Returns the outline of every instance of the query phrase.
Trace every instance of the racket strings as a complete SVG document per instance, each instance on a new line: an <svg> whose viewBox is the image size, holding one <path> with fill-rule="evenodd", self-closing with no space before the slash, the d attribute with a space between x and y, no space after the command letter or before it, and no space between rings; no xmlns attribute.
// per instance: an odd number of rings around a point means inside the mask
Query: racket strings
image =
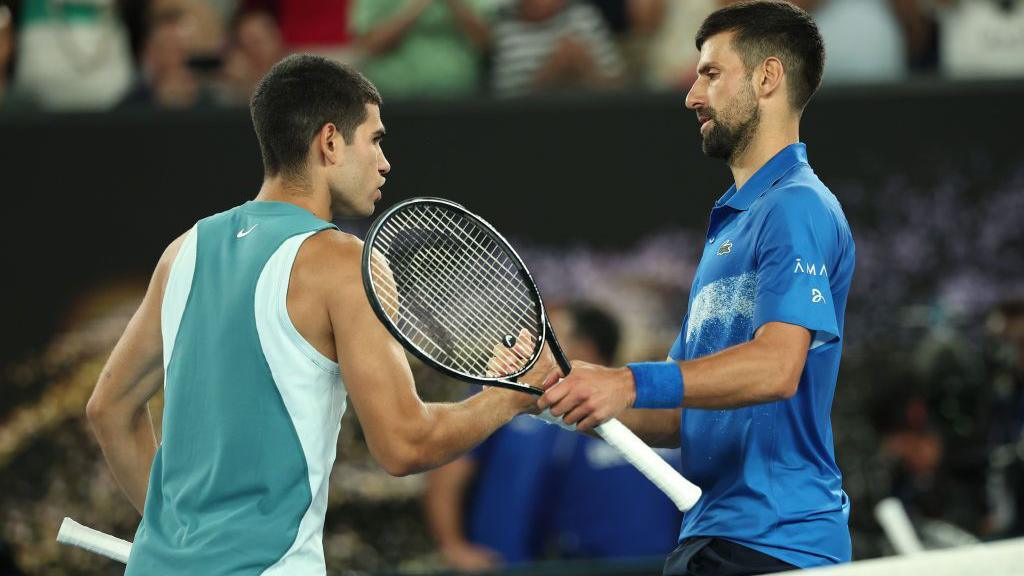
<svg viewBox="0 0 1024 576"><path fill-rule="evenodd" d="M408 314L401 314L402 307L398 300L397 293L378 294L379 299L390 309L388 312L399 331L407 335L420 349L425 349L424 344L429 344L435 351L425 350L430 356L440 360L444 357L459 359L458 364L473 364L478 360L461 354L449 343L439 343L434 339L449 333L457 338L459 333L446 329L429 329L429 327L422 327L410 318ZM377 275L385 274L374 261L371 265ZM470 344L463 341L464 346ZM435 316L427 315L428 319ZM449 359L446 364L452 364ZM408 333L414 331L415 335ZM416 315L421 317L425 315Z"/></svg>
<svg viewBox="0 0 1024 576"><path fill-rule="evenodd" d="M501 247L495 243L482 231L464 220L456 221L452 215L441 212L440 215L450 227L456 227L464 233L466 239L472 241L476 248L490 257L481 261L486 265L497 275L501 275L506 284L495 284L491 286L504 288L506 295L515 299L515 303L528 308L534 306L534 302L518 274L518 270L514 263L509 260ZM427 225L421 218L416 222L421 225ZM468 266L473 264L462 260ZM515 287L522 288L516 292Z"/></svg>
<svg viewBox="0 0 1024 576"><path fill-rule="evenodd" d="M496 275L500 275L506 283L491 283L480 286L484 291L482 302L504 305L504 311L514 315L530 309L534 302L524 290L516 291L512 288L516 284L523 288L522 281L514 271L504 267L499 268L495 264L509 263L498 259L505 254L492 242L485 246L475 234L482 234L477 228L460 228L461 235L457 235L451 227L467 223L454 221L449 215L442 214L450 225L443 235L434 231L434 239L443 240L446 252L435 252L436 259L426 264L431 268L440 263L447 265L441 268L449 273L449 284L441 283L441 287L451 286L463 287L462 283L450 281L458 280L477 269L479 264L483 264ZM409 227L415 226L422 230L428 229L432 223L424 220L421 215L413 215L417 219L404 222ZM466 257L467 247L476 249L476 259L471 260ZM486 254L489 258L479 258L480 253ZM462 295L466 297L472 296L464 291ZM495 288L503 288L505 292L499 292ZM435 249L437 244L433 243L430 247ZM511 304L518 304L521 308L516 308ZM494 248L498 250L498 254L493 253ZM455 240L464 240L460 244ZM454 268L457 263L460 267Z"/></svg>
<svg viewBox="0 0 1024 576"><path fill-rule="evenodd" d="M409 337L419 348L424 349L424 344L428 344L434 348L437 352L431 354L429 350L425 350L433 357L441 355L447 355L445 347L439 344L432 338L430 333L424 330L414 323L398 315L400 307L396 295L389 293L385 295L378 293L378 297L389 310L386 311L401 332ZM378 265L375 261L371 266L375 275L381 275L385 273L378 269ZM416 331L416 335L409 334L409 330Z"/></svg>
<svg viewBox="0 0 1024 576"><path fill-rule="evenodd" d="M497 343L509 336L515 339L524 328L537 344L541 333L539 305L533 297L515 262L495 240L473 222L459 217L442 208L417 206L395 214L381 226L377 234L376 247L390 265L393 275L394 293L375 289L380 299L391 311L389 315L399 330L435 360L474 376L494 376L495 369L513 368L506 375L519 371L524 360L510 350L504 355L507 366L495 366L492 358ZM375 258L371 263L371 275L382 282L388 272Z"/></svg>
<svg viewBox="0 0 1024 576"><path fill-rule="evenodd" d="M471 296L464 291L460 294L453 294L451 288L461 286L460 282L453 282L453 275L465 275L466 268L475 263L464 258L453 258L447 257L459 254L466 254L465 246L455 244L451 233L437 234L434 230L432 234L426 234L430 238L425 242L420 243L427 247L413 252L413 262L424 259L424 252L429 251L434 258L425 257L430 262L421 262L420 271L425 263L432 267L438 262L447 262L456 261L462 264L461 269L456 269L450 265L442 269L449 273L440 279L435 288L448 288L442 292L448 296L439 298L435 293L427 301L435 303L434 312L444 313L448 310L438 310L437 305L443 306L451 302L450 298L455 295L464 299ZM470 324L463 323L461 327L479 334L478 326L487 326L491 334L500 333L505 333L504 326L492 322L488 322L487 318L496 318L495 314L501 311L487 305L488 309L482 313L471 307L466 309L477 313ZM508 299L492 291L486 292L476 299L478 305L482 304L488 305ZM469 238L475 241L477 252L485 251L493 258L493 252L487 252L485 247L481 245L478 238L473 238L470 234ZM513 366L522 360L517 357L513 357L510 352L507 359ZM427 223L418 217L415 224L420 231ZM442 251L436 250L439 243L448 250ZM485 362L479 355L476 364L481 365ZM519 311L506 307L507 312L514 314ZM408 226L414 222L405 219L402 223ZM466 346L467 338L457 338ZM526 323L520 321L512 323L521 326ZM435 341L431 343L436 347L443 348ZM489 266L491 272L497 272L494 266ZM418 240L423 240L423 234L418 234ZM388 234L389 238L394 239L398 237ZM485 287L491 287L491 284L481 284ZM402 282L403 278L398 278L398 282ZM450 328L457 328L453 324ZM418 330L422 334L424 330Z"/></svg>
<svg viewBox="0 0 1024 576"><path fill-rule="evenodd" d="M461 331L453 330L454 326L422 327L410 318L410 314L400 313L401 307L395 295L389 295L381 298L393 312L391 315L400 331L408 336L421 348L426 348L425 344L429 344L434 350L427 350L430 355L435 358L448 357L457 360L459 365L472 365L478 363L480 359L464 355L460 350L474 345L461 337ZM419 310L414 310L413 315L422 322L430 322L438 316L437 305L429 301L424 303L431 309L425 314ZM417 304L406 305L415 309ZM453 345L457 342L462 345L457 347ZM446 340L441 342L436 341L439 339ZM450 364L450 360L445 361Z"/></svg>
<svg viewBox="0 0 1024 576"><path fill-rule="evenodd" d="M436 327L421 328L408 318L409 314L402 314L403 318L399 321L400 328L408 332L407 328L412 328L424 339L428 340L437 352L461 361L456 363L465 370L479 372L486 370L487 356L483 351L479 341L470 341L465 334L469 331L479 334L478 326L488 326L488 330L492 335L497 332L504 333L501 326L487 321L483 317L459 318L445 312L445 302L453 296L449 294L439 296L433 294L418 302L405 298L407 307L414 317L422 321L429 322L442 318L447 319L446 326ZM514 368L521 360L509 353L502 354L504 362ZM442 342L437 341L445 336L451 336ZM396 306L397 302L391 301L392 308ZM496 336L491 342L500 341ZM421 291L417 295L421 297L425 294ZM463 350L470 351L468 356ZM509 374L515 370L506 370Z"/></svg>
<svg viewBox="0 0 1024 576"><path fill-rule="evenodd" d="M423 292L427 304L432 304L433 312L439 314L450 314L444 317L451 317L449 310L440 308L448 308L447 304L451 302L456 295L464 299L468 299L472 296L463 290L456 293L460 287L457 282L451 282L451 276L460 272L449 266L446 271L450 273L448 277L439 279L436 286L442 294L427 292ZM445 261L444 254L429 246L413 253L412 258L418 260L428 260L428 262L421 262L419 268ZM487 316L475 308L468 308L470 313L478 323L488 324ZM411 275L407 272L399 280L406 280ZM432 252L433 258L423 255L428 251ZM491 328L498 329L498 325L491 324ZM404 267L402 271L408 271Z"/></svg>

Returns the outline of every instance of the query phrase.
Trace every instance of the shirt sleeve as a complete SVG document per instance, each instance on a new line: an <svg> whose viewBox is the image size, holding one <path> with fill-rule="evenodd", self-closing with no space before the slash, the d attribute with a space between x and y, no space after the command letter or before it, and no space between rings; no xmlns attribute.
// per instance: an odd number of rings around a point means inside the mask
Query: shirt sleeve
<svg viewBox="0 0 1024 576"><path fill-rule="evenodd" d="M754 331L769 322L782 322L802 326L812 332L810 350L839 339L837 319L830 283L831 266L837 262L837 234L834 219L814 190L810 189L780 190L779 201L768 209L757 244L756 261L757 286L755 298Z"/></svg>

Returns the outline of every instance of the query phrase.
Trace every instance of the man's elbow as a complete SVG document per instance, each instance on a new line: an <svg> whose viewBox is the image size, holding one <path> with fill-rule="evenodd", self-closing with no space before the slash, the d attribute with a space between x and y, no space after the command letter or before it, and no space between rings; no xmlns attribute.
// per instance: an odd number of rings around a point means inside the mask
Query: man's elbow
<svg viewBox="0 0 1024 576"><path fill-rule="evenodd" d="M799 375L784 379L777 384L776 389L776 395L778 400L787 400L796 395L799 385Z"/></svg>
<svg viewBox="0 0 1024 576"><path fill-rule="evenodd" d="M420 471L416 465L411 461L407 460L391 459L381 459L379 462L382 468L391 476L400 477L408 476L416 473Z"/></svg>
<svg viewBox="0 0 1024 576"><path fill-rule="evenodd" d="M87 403L86 408L86 415L88 420L95 430L96 428L106 420L109 419L109 406L100 398L94 394Z"/></svg>
<svg viewBox="0 0 1024 576"><path fill-rule="evenodd" d="M780 366L771 379L768 387L767 394L769 401L787 400L796 395L801 377L802 365L799 369L794 366Z"/></svg>
<svg viewBox="0 0 1024 576"><path fill-rule="evenodd" d="M404 446L388 449L375 454L375 458L383 469L391 476L402 477L426 471L432 467L415 446Z"/></svg>
<svg viewBox="0 0 1024 576"><path fill-rule="evenodd" d="M87 403L85 413L94 433L98 437L111 432L116 433L134 421L134 416L123 406L118 405L94 393Z"/></svg>

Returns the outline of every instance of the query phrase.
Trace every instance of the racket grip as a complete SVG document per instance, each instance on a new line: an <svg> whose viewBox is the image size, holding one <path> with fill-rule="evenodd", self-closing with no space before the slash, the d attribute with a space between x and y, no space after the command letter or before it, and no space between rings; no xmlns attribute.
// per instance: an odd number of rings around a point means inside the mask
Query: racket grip
<svg viewBox="0 0 1024 576"><path fill-rule="evenodd" d="M692 508L701 497L701 489L686 479L623 424L617 420L612 419L596 427L595 431L611 446L617 449L623 456L630 463L670 498L680 511L684 512Z"/></svg>
<svg viewBox="0 0 1024 576"><path fill-rule="evenodd" d="M57 537L57 542L68 545L75 546L120 562L126 565L129 558L132 544L126 541L82 525L69 518L65 517L60 527Z"/></svg>

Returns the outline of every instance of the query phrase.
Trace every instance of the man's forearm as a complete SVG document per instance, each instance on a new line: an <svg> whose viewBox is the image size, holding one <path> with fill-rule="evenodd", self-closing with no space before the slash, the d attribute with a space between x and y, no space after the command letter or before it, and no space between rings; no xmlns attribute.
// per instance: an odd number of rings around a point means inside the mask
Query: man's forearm
<svg viewBox="0 0 1024 576"><path fill-rule="evenodd" d="M111 415L101 415L89 418L111 472L131 503L141 515L143 511L151 468L157 446L150 415L148 408L134 416L127 424Z"/></svg>
<svg viewBox="0 0 1024 576"><path fill-rule="evenodd" d="M779 347L772 342L753 340L701 358L679 363L684 382L683 407L720 409L734 408L786 399L795 393L804 362L805 356L780 353Z"/></svg>
<svg viewBox="0 0 1024 576"><path fill-rule="evenodd" d="M421 472L447 463L473 448L519 413L514 403L509 401L509 395L519 395L523 393L493 388L489 388L459 403L425 403L427 414L425 429L409 440L412 452L406 473Z"/></svg>

